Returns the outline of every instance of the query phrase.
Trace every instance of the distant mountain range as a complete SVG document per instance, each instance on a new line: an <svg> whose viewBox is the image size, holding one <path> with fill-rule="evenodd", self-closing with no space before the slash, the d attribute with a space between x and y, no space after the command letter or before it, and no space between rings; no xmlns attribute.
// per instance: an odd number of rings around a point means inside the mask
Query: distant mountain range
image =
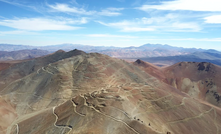
<svg viewBox="0 0 221 134"><path fill-rule="evenodd" d="M100 51L110 49L119 49L119 47L114 47L98 46L81 45L79 44L63 44L57 45L41 46L35 46L21 45L5 44L0 44L0 51L14 51L28 49L37 49L46 50L50 52L54 52L61 49L65 51L70 51L76 49L80 50L84 50L86 52L96 51Z"/></svg>
<svg viewBox="0 0 221 134"><path fill-rule="evenodd" d="M127 59L132 58L132 59L136 57L136 58L151 57L168 56L184 55L189 54L195 52L200 52L204 51L203 49L189 48L175 47L167 45L155 44L146 44L139 47L128 47L124 48L112 49L102 50L98 52L104 54L105 54L113 57Z"/></svg>
<svg viewBox="0 0 221 134"><path fill-rule="evenodd" d="M175 47L167 45L155 44L147 44L137 47L132 46L130 47L123 47L125 48L120 47L116 47L108 46L110 47L104 46L94 46L75 44L63 44L59 45L41 46L32 46L18 45L4 44L0 44L0 51L14 51L28 49L37 49L46 50L50 52L54 52L60 49L64 50L65 51L69 51L75 49L82 50L86 52L97 52L108 55L114 57L121 58L125 58L144 57L149 57L168 56L183 55L192 53L193 52L198 52L203 51L203 49L189 48Z"/></svg>
<svg viewBox="0 0 221 134"><path fill-rule="evenodd" d="M184 62L182 61L193 62L208 62L219 65L221 66L221 52L213 50L206 50L202 52L196 52L185 55L168 56L158 57L150 57L142 58L140 59L154 64L157 64L172 65L178 62Z"/></svg>
<svg viewBox="0 0 221 134"><path fill-rule="evenodd" d="M176 47L167 45L157 44L147 44L137 47L132 46L130 47L125 47L101 46L94 46L75 44L65 44L45 46L32 46L20 45L4 44L0 44L0 60L18 60L31 58L38 57L52 53L60 49L65 50L63 51L68 51L76 49L84 51L88 53L95 52L107 55L112 57L134 61L137 59L141 59L148 62L153 63L157 65L171 65L175 63L184 61L191 62L210 62L221 66L221 52L212 49L208 50L202 49L190 48Z"/></svg>
<svg viewBox="0 0 221 134"><path fill-rule="evenodd" d="M10 51L0 51L0 61L16 60L30 59L33 58L39 57L41 56L50 54L50 52L46 50L32 49L33 50L24 49L26 50Z"/></svg>

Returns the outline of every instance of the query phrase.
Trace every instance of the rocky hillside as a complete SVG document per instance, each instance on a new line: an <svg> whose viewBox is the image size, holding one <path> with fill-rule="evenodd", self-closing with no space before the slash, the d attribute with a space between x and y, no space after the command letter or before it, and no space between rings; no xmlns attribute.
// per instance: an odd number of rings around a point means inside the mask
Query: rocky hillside
<svg viewBox="0 0 221 134"><path fill-rule="evenodd" d="M192 96L182 92L163 81L164 76L156 77L160 72L157 67L148 68L152 64L146 64L141 61L137 61L137 63L129 63L123 60L112 58L108 56L96 53L86 53L78 50L74 50L69 52L59 51L47 56L8 64L6 62L0 73L0 133L5 134L42 134L46 133L51 134L59 134L63 133L72 134L159 134L217 134L221 133L221 109L202 100L193 98ZM156 73L149 74L148 71L156 71Z"/></svg>
<svg viewBox="0 0 221 134"><path fill-rule="evenodd" d="M210 63L202 62L182 62L166 68L164 69L165 75L169 84L180 90L189 94L190 96L204 100L214 105L221 107L221 82L220 84L221 76L221 67Z"/></svg>
<svg viewBox="0 0 221 134"><path fill-rule="evenodd" d="M221 67L210 63L202 62L181 62L168 67L160 68L153 65L147 62L145 62L141 60L137 60L134 64L135 65L149 74L159 79L165 83L170 85L179 90L182 92L186 93L193 98L202 100L212 104L216 106L221 107L221 85L219 81L220 81L221 77Z"/></svg>

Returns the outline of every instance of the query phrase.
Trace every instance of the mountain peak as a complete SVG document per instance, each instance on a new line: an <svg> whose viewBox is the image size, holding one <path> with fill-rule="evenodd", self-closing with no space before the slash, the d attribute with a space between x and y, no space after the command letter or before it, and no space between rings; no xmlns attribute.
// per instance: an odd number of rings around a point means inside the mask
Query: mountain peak
<svg viewBox="0 0 221 134"><path fill-rule="evenodd" d="M135 61L138 65L139 64L144 63L142 60L138 59Z"/></svg>
<svg viewBox="0 0 221 134"><path fill-rule="evenodd" d="M64 53L65 51L61 49L60 49L55 52L56 53Z"/></svg>
<svg viewBox="0 0 221 134"><path fill-rule="evenodd" d="M134 63L134 64L140 66L145 67L158 68L154 65L152 65L152 64L139 59L137 59Z"/></svg>

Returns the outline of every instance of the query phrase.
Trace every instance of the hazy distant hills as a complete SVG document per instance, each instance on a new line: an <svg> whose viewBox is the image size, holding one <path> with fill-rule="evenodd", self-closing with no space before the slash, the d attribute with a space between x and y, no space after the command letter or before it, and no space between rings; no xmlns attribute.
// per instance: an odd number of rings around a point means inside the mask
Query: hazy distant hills
<svg viewBox="0 0 221 134"><path fill-rule="evenodd" d="M27 50L10 51L11 52L5 51L0 51L0 61L13 60L18 60L29 59L38 57L49 54L50 53L46 50L42 50L36 49L29 50L25 49Z"/></svg>
<svg viewBox="0 0 221 134"><path fill-rule="evenodd" d="M119 49L119 47L114 47L98 46L81 45L79 44L62 44L56 45L40 46L35 46L21 45L5 44L0 44L0 51L14 51L28 49L37 49L46 50L52 52L54 52L61 49L65 51L70 51L75 49L84 50L85 52L96 51L100 51L110 49Z"/></svg>
<svg viewBox="0 0 221 134"><path fill-rule="evenodd" d="M167 45L155 44L146 44L139 47L123 47L125 48L120 47L116 47L108 46L110 47L104 46L94 46L75 44L62 44L58 45L42 46L32 46L18 45L4 44L0 44L0 51L14 51L26 49L37 49L46 50L50 52L54 52L60 49L61 49L65 51L69 51L75 49L82 50L86 52L97 52L108 55L114 57L121 58L125 58L144 57L148 57L167 56L171 56L180 55L189 54L193 52L197 52L204 51L201 49L197 49L193 48L189 49L190 48L175 47Z"/></svg>
<svg viewBox="0 0 221 134"><path fill-rule="evenodd" d="M195 52L190 54L184 55L171 56L155 57L150 57L142 58L140 59L151 63L157 64L161 64L172 65L178 62L184 62L182 61L193 62L208 62L219 65L221 66L221 52L213 50L209 50L207 51L199 52Z"/></svg>
<svg viewBox="0 0 221 134"><path fill-rule="evenodd" d="M127 59L132 59L136 57L136 58L149 57L167 56L169 56L184 55L189 54L193 52L199 52L203 51L203 49L189 48L175 47L167 45L155 44L146 44L139 47L129 47L113 49L109 49L98 51L100 53L108 55L113 57Z"/></svg>
<svg viewBox="0 0 221 134"><path fill-rule="evenodd" d="M192 48L175 47L167 45L155 44L147 44L137 47L132 46L130 47L116 47L108 46L110 47L104 46L94 46L75 44L65 44L45 46L34 46L16 45L4 44L0 44L0 51L8 51L6 52L0 52L0 60L13 60L28 59L30 58L42 56L47 54L52 53L60 49L65 50L63 51L68 51L76 49L84 51L88 53L93 52L95 52L107 55L112 57L130 60L134 61L137 59L141 59L148 62L160 65L171 65L175 63L184 61L193 62L210 62L219 65L221 65L221 61L220 60L221 56L221 52L212 49L208 50ZM22 51L19 50L24 50ZM19 51L17 52L14 51Z"/></svg>
<svg viewBox="0 0 221 134"><path fill-rule="evenodd" d="M0 44L0 51L14 51L21 50L30 49L34 49L34 47L30 46L23 45L19 45L5 44Z"/></svg>

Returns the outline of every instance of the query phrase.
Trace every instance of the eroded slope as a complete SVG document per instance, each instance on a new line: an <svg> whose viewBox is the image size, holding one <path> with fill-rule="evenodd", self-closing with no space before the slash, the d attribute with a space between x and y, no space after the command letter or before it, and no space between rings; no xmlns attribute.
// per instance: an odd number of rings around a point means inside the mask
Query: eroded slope
<svg viewBox="0 0 221 134"><path fill-rule="evenodd" d="M59 134L63 133L76 134L109 134L120 134L124 133L131 134L183 134L189 133L198 134L206 134L210 133L219 134L221 125L221 112L219 108L201 101L193 99L188 95L183 93L149 74L136 66L123 60L111 58L107 56L95 53L87 54L83 53L79 54L74 53L77 51L71 51L69 56L58 59L54 59L55 61L45 63L41 68L35 69L21 78L8 84L1 91L1 103L5 102L0 110L5 111L7 110L11 112L2 112L5 118L1 118L0 125L1 133L16 134L31 134L48 133ZM10 119L6 126L1 124L10 114Z"/></svg>
<svg viewBox="0 0 221 134"><path fill-rule="evenodd" d="M221 76L221 68L218 66L210 63L202 62L182 62L166 68L164 70L166 76L169 83L170 84L184 92L188 93L190 96L204 100L205 100L212 104L220 107L221 105L221 96L220 98L221 90L221 82L220 84Z"/></svg>

